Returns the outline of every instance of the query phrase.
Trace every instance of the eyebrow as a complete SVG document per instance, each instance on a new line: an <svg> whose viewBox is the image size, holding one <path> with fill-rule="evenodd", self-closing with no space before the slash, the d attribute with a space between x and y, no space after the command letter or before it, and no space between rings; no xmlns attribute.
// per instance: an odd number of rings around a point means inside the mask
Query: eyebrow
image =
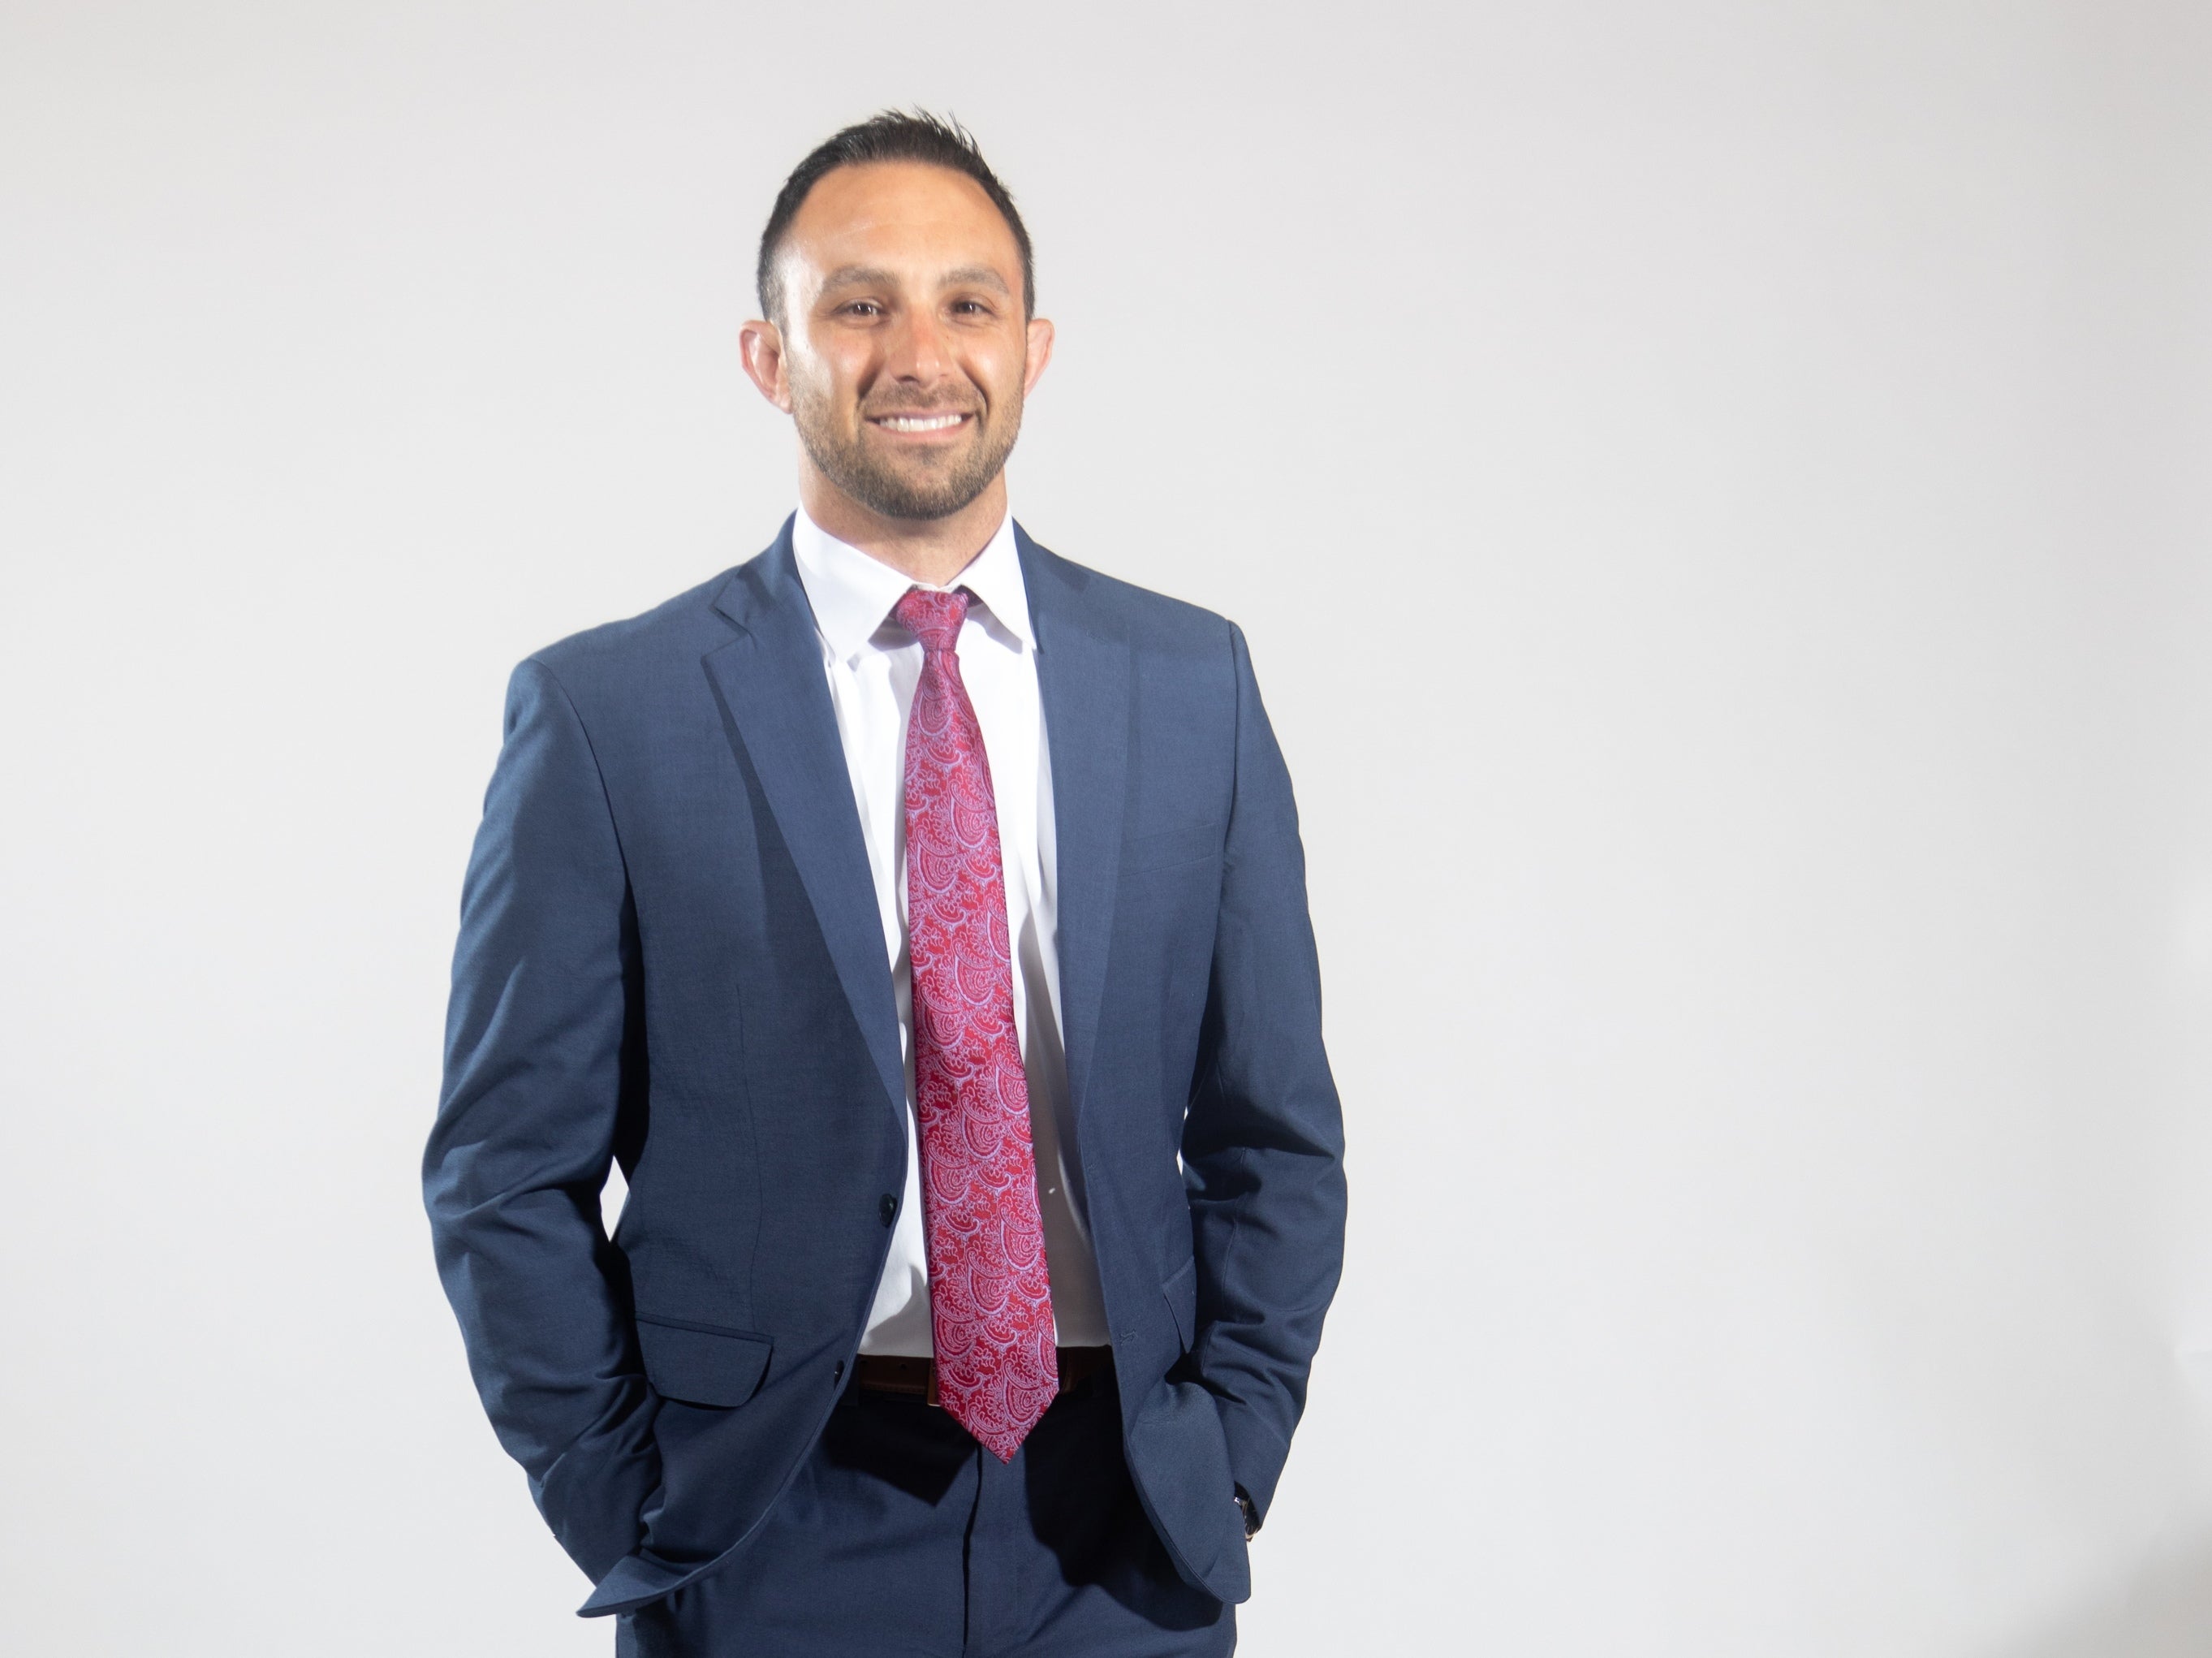
<svg viewBox="0 0 2212 1658"><path fill-rule="evenodd" d="M853 285L895 286L896 283L890 271L880 268L856 265L847 265L833 271L825 277L823 285L824 290Z"/></svg>
<svg viewBox="0 0 2212 1658"><path fill-rule="evenodd" d="M896 277L884 268L860 265L846 265L831 271L823 280L823 291L854 286L877 286L893 289L899 285ZM944 274L940 286L971 285L987 288L1011 298L1011 290L1003 277L991 267L980 265L962 266Z"/></svg>
<svg viewBox="0 0 2212 1658"><path fill-rule="evenodd" d="M970 285L985 287L1011 298L1011 290L1000 273L991 267L971 265L959 268L947 273L945 278L945 285Z"/></svg>

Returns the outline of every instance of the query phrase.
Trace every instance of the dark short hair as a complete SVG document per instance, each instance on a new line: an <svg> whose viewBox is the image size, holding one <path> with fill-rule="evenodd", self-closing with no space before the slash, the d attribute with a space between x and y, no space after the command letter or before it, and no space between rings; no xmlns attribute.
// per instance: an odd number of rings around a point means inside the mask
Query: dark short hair
<svg viewBox="0 0 2212 1658"><path fill-rule="evenodd" d="M1031 241L1010 193L983 158L975 137L956 120L919 110L911 113L887 110L837 132L808 155L790 174L779 192L760 240L756 290L765 316L782 326L781 284L775 270L775 259L792 222L816 182L837 168L879 162L915 162L946 168L974 180L997 207L1012 234L1020 252L1025 317L1034 314L1035 288Z"/></svg>

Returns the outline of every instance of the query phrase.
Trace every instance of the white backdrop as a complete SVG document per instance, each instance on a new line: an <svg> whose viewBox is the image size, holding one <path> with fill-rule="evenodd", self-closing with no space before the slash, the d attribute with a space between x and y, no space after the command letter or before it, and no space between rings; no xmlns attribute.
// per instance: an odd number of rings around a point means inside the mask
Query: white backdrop
<svg viewBox="0 0 2212 1658"><path fill-rule="evenodd" d="M1024 204L1060 344L1012 468L1019 514L1049 546L1241 619L1301 789L1352 1171L1349 1268L1244 1617L1245 1651L1719 1658L2129 1658L2212 1651L2212 15L2200 4L1577 0L1425 7L393 3L0 3L0 671L9 780L0 825L0 1088L4 1088L0 1647L68 1655L599 1654L611 1643L477 1411L417 1206L459 883L514 660L566 631L640 609L753 552L790 504L790 437L738 374L753 241L780 177L819 137L881 105L919 101L966 118Z"/></svg>

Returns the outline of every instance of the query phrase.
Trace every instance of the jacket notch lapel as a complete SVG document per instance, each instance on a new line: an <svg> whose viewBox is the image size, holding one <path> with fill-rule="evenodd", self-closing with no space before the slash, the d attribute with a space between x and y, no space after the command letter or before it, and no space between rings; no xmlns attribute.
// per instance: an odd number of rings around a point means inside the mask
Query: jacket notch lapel
<svg viewBox="0 0 2212 1658"><path fill-rule="evenodd" d="M812 614L796 571L788 521L775 544L738 573L715 600L715 608L739 629L738 636L705 657L706 670L770 808L821 929L834 967L896 1115L904 1121L906 1090L891 978L872 876L821 659Z"/></svg>
<svg viewBox="0 0 2212 1658"><path fill-rule="evenodd" d="M1128 768L1133 664L1130 645L1120 616L1083 592L1090 575L1041 549L1017 526L1017 539L1037 645L1037 671L1051 768L1056 849L1058 946L1064 1044L1071 1095L1079 1119L1085 1105L1098 1029L1117 887Z"/></svg>

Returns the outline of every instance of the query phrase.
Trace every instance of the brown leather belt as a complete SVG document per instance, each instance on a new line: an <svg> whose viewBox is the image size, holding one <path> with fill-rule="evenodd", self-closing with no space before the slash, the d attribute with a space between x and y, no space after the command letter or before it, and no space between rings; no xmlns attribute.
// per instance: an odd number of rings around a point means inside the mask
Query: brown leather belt
<svg viewBox="0 0 2212 1658"><path fill-rule="evenodd" d="M855 1359L854 1386L864 1391L921 1399L930 1406L939 1406L934 1360L923 1357L862 1354ZM1060 1389L1066 1393L1096 1374L1111 1368L1112 1351L1110 1346L1061 1347L1057 1350Z"/></svg>

